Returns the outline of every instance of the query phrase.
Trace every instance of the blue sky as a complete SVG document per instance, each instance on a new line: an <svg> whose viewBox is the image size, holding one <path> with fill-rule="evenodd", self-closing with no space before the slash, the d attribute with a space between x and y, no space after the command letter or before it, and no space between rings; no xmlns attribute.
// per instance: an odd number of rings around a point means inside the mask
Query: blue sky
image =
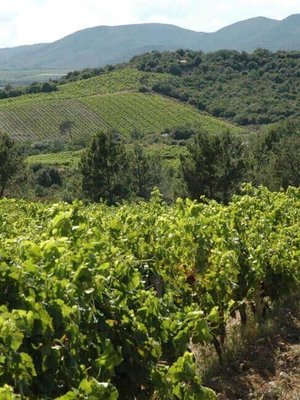
<svg viewBox="0 0 300 400"><path fill-rule="evenodd" d="M300 0L197 0L51 0L0 0L0 48L19 45L54 41L75 31L89 27L101 25L115 25L148 22L160 22L173 24L198 31L212 32L222 27L238 21L257 16L264 16L276 19L282 19L293 13L300 13Z"/></svg>

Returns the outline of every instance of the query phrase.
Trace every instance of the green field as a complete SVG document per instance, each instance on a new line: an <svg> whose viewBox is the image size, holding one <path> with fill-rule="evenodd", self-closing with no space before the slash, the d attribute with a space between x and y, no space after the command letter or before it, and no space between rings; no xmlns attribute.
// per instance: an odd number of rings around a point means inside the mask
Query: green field
<svg viewBox="0 0 300 400"><path fill-rule="evenodd" d="M209 131L229 129L237 133L244 132L244 130L212 117L202 114L192 107L171 99L149 93L139 93L138 90L141 85L150 85L156 80L161 79L164 75L137 71L133 69L124 69L88 79L59 86L59 91L46 94L26 95L15 98L0 100L0 131L6 132L18 140L28 140L57 139L61 138L59 127L62 122L68 120L73 122L72 137L89 136L104 128L111 128L126 136L135 130L145 133L159 133L165 129L187 124L200 124Z"/></svg>

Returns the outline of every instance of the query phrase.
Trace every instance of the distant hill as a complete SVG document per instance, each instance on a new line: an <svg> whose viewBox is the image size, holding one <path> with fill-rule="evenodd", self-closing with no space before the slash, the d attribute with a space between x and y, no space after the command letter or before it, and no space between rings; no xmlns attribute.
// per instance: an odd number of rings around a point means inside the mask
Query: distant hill
<svg viewBox="0 0 300 400"><path fill-rule="evenodd" d="M174 50L180 48L186 48L208 52L220 49L230 49L252 51L259 47L274 51L279 50L300 50L300 14L295 14L281 21L260 17L250 19L236 23L221 29L213 33L196 32L171 25L154 23L133 25L115 26L103 26L85 29L74 33L50 44L40 44L4 49L0 49L0 70L41 69L77 69L100 66L128 61L132 56L154 50Z"/></svg>

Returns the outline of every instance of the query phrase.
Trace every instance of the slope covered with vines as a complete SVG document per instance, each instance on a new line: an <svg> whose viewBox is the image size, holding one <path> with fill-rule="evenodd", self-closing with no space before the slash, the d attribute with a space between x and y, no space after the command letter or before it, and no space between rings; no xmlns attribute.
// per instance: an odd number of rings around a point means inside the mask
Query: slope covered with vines
<svg viewBox="0 0 300 400"><path fill-rule="evenodd" d="M210 131L229 129L238 133L243 132L243 130L228 123L200 113L195 108L159 95L139 92L141 85L151 85L156 81L161 79L161 74L142 72L132 69L124 69L95 77L58 86L58 91L47 93L29 94L14 98L0 100L0 130L9 134L17 140L26 140L57 139L61 138L60 125L66 121L72 122L72 137L89 136L94 134L101 129L110 128L127 135L136 130L146 133L160 133L164 130L187 124L200 124Z"/></svg>

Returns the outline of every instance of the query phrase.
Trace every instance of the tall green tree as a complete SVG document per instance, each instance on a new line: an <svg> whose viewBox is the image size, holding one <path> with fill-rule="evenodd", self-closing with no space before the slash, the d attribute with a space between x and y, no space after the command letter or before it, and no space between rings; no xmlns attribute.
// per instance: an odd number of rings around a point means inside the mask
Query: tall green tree
<svg viewBox="0 0 300 400"><path fill-rule="evenodd" d="M22 166L23 158L20 154L13 139L11 139L8 135L4 133L0 133L0 198L3 197L8 185L14 176L21 170Z"/></svg>
<svg viewBox="0 0 300 400"><path fill-rule="evenodd" d="M272 127L263 134L259 135L252 146L252 158L247 179L257 185L261 184L266 186L271 190L278 190L282 188L286 189L289 186L299 186L300 182L300 136L299 123L296 121L287 121Z"/></svg>
<svg viewBox="0 0 300 400"><path fill-rule="evenodd" d="M89 149L83 155L81 159L80 166L82 177L82 188L85 195L93 201L105 200L109 204L113 204L129 197L131 191L130 172L130 168L128 156L123 143L117 135L111 132L100 131L93 139Z"/></svg>
<svg viewBox="0 0 300 400"><path fill-rule="evenodd" d="M131 159L131 170L133 186L133 189L138 197L149 198L154 187L159 185L162 179L162 167L160 158L158 157L146 155L142 148L139 144L134 145L133 153Z"/></svg>
<svg viewBox="0 0 300 400"><path fill-rule="evenodd" d="M298 133L284 138L280 141L277 147L275 154L275 162L274 171L278 181L279 181L281 187L285 189L289 186L293 186L300 187L300 134Z"/></svg>
<svg viewBox="0 0 300 400"><path fill-rule="evenodd" d="M186 185L189 196L196 199L203 195L209 198L224 202L228 202L232 194L238 191L241 182L242 182L246 168L245 157L245 146L242 139L228 132L224 132L219 134L210 134L205 131L199 131L192 141L187 147L187 155L181 155L181 172Z"/></svg>

